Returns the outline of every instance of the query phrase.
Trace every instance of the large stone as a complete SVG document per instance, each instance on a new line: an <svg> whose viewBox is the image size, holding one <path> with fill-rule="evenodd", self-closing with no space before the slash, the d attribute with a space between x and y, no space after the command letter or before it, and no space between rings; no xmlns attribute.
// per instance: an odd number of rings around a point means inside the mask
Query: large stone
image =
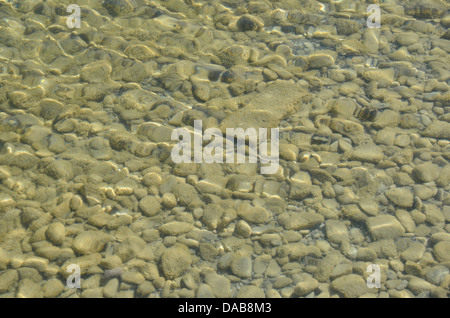
<svg viewBox="0 0 450 318"><path fill-rule="evenodd" d="M0 274L0 294L3 293L10 291L11 289L18 280L19 279L18 272L15 270L10 269Z"/></svg>
<svg viewBox="0 0 450 318"><path fill-rule="evenodd" d="M159 231L164 234L169 235L175 235L175 236L189 232L193 227L193 225L189 223L185 222L175 221L171 221L159 227Z"/></svg>
<svg viewBox="0 0 450 318"><path fill-rule="evenodd" d="M450 139L450 123L442 121L436 120L429 125L427 127L422 133L424 136L433 138L444 139Z"/></svg>
<svg viewBox="0 0 450 318"><path fill-rule="evenodd" d="M326 230L327 238L332 242L336 243L340 243L343 241L349 241L347 226L340 221L338 220L327 220L325 224L326 224Z"/></svg>
<svg viewBox="0 0 450 318"><path fill-rule="evenodd" d="M381 161L384 157L384 156L383 152L381 148L375 145L371 144L364 144L354 149L351 153L350 159L358 161L367 162L377 163Z"/></svg>
<svg viewBox="0 0 450 318"><path fill-rule="evenodd" d="M287 212L279 216L279 221L283 227L287 230L296 230L309 229L313 228L318 225L324 221L323 215L317 213L311 212Z"/></svg>
<svg viewBox="0 0 450 318"><path fill-rule="evenodd" d="M265 223L269 220L271 215L270 214L265 208L261 207L252 207L248 208L245 208L238 211L238 215L246 221L250 223Z"/></svg>
<svg viewBox="0 0 450 318"><path fill-rule="evenodd" d="M164 251L161 257L161 268L164 275L167 279L174 279L182 275L190 266L192 262L191 254L186 246L181 244L177 244L169 248Z"/></svg>
<svg viewBox="0 0 450 318"><path fill-rule="evenodd" d="M413 194L411 190L410 189L405 187L400 187L402 188L395 188L388 190L385 194L388 199L396 205L400 207L407 208L409 208L413 206L414 200Z"/></svg>
<svg viewBox="0 0 450 318"><path fill-rule="evenodd" d="M412 172L413 175L418 181L423 182L428 182L436 180L439 176L439 172L440 172L439 166L436 165L429 162L415 166Z"/></svg>
<svg viewBox="0 0 450 318"><path fill-rule="evenodd" d="M378 215L367 219L366 224L368 229L372 236L375 240L388 239L392 239L396 238L405 234L405 230L401 224L394 216L390 215Z"/></svg>
<svg viewBox="0 0 450 318"><path fill-rule="evenodd" d="M242 251L239 251L234 254L232 259L231 262L231 269L233 273L234 274L240 277L245 278L250 278L252 275L252 261L250 257L246 253Z"/></svg>
<svg viewBox="0 0 450 318"><path fill-rule="evenodd" d="M49 241L56 245L58 245L62 244L65 238L65 228L63 224L59 222L55 222L51 224L50 224L46 231L46 236Z"/></svg>
<svg viewBox="0 0 450 318"><path fill-rule="evenodd" d="M73 249L76 253L84 255L97 253L103 250L106 243L110 241L110 236L102 231L86 231L77 235L73 241L72 246Z"/></svg>
<svg viewBox="0 0 450 318"><path fill-rule="evenodd" d="M230 280L224 276L216 274L217 273L210 273L205 276L205 282L210 286L213 291L214 295L218 298L227 298L231 297L231 289Z"/></svg>
<svg viewBox="0 0 450 318"><path fill-rule="evenodd" d="M146 196L140 200L139 204L139 208L145 216L153 216L157 214L160 211L161 207L160 201L154 196Z"/></svg>
<svg viewBox="0 0 450 318"><path fill-rule="evenodd" d="M342 295L346 298L357 298L363 295L370 293L374 293L374 290L369 288L368 287L365 280L361 276L353 274L342 276L332 281L331 287Z"/></svg>
<svg viewBox="0 0 450 318"><path fill-rule="evenodd" d="M433 249L433 253L438 262L442 263L446 262L450 262L450 241L441 241L436 244Z"/></svg>
<svg viewBox="0 0 450 318"><path fill-rule="evenodd" d="M304 296L310 293L316 289L319 286L319 282L315 279L311 277L308 275L303 275L302 279L299 281L295 287L294 292L297 296Z"/></svg>

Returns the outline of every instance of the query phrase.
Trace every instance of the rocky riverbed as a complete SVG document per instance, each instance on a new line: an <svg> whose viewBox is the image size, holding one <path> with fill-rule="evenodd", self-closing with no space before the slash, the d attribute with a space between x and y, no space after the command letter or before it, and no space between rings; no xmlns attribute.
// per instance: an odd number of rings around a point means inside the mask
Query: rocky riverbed
<svg viewBox="0 0 450 318"><path fill-rule="evenodd" d="M80 8L80 27L68 28L70 0L0 1L0 297L311 297L376 297L381 298L448 297L450 281L450 66L449 3L440 0L382 1L204 0L76 0ZM194 120L201 120L204 128L280 128L279 167L275 174L260 174L260 163L173 163L171 156L173 130L184 127L193 132ZM380 28L368 28L369 4L380 6ZM72 263L80 268L80 289L69 286ZM369 287L372 265L380 269L379 287Z"/></svg>

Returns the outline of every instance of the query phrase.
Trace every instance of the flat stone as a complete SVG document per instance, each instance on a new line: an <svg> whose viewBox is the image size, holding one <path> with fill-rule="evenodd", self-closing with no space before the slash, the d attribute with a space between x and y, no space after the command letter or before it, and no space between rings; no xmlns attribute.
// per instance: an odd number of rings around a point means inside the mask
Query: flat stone
<svg viewBox="0 0 450 318"><path fill-rule="evenodd" d="M124 272L121 276L121 280L125 282L130 284L134 284L138 285L143 283L145 280L144 276L140 273L138 272L134 272L130 271L128 272Z"/></svg>
<svg viewBox="0 0 450 318"><path fill-rule="evenodd" d="M246 208L238 210L238 215L246 221L250 223L256 223L258 224L265 223L269 220L271 215L265 208L256 206L258 207L254 207Z"/></svg>
<svg viewBox="0 0 450 318"><path fill-rule="evenodd" d="M172 221L167 223L160 226L158 230L162 233L168 235L175 235L175 236L183 234L189 232L193 227L193 225L189 223L185 222L176 221Z"/></svg>
<svg viewBox="0 0 450 318"><path fill-rule="evenodd" d="M351 154L350 158L353 160L365 162L369 162L376 163L380 162L384 157L383 151L380 147L370 144L364 144L354 149Z"/></svg>
<svg viewBox="0 0 450 318"><path fill-rule="evenodd" d="M312 212L286 212L279 216L279 221L283 227L287 230L297 230L308 229L313 228L318 225L324 221L324 217L320 214Z"/></svg>
<svg viewBox="0 0 450 318"><path fill-rule="evenodd" d="M405 231L403 227L400 223L394 216L388 215L376 215L378 216L368 218L366 222L367 227L372 236L375 240L388 239L392 239L404 235Z"/></svg>

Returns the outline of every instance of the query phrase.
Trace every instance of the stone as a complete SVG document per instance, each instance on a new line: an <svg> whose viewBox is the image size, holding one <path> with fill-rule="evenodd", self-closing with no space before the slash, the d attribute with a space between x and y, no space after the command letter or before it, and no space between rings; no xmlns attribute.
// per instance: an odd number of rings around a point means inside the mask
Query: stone
<svg viewBox="0 0 450 318"><path fill-rule="evenodd" d="M200 199L198 194L196 190L192 185L188 184L176 184L178 185L174 186L173 192L177 199L180 205L184 206L188 206L192 204L194 204L200 201Z"/></svg>
<svg viewBox="0 0 450 318"><path fill-rule="evenodd" d="M342 221L336 220L328 220L325 222L326 228L326 230L327 238L332 242L340 244L342 241L348 241L349 239L348 231L346 225L341 222Z"/></svg>
<svg viewBox="0 0 450 318"><path fill-rule="evenodd" d="M140 200L139 203L139 209L142 211L145 216L154 216L159 213L161 209L161 205L158 199L154 196L146 196Z"/></svg>
<svg viewBox="0 0 450 318"><path fill-rule="evenodd" d="M408 248L403 251L400 256L404 261L418 262L422 258L425 251L425 247L422 243L418 242L410 242Z"/></svg>
<svg viewBox="0 0 450 318"><path fill-rule="evenodd" d="M64 285L59 279L53 278L42 283L41 287L43 296L45 298L55 298L59 296L63 291L65 287Z"/></svg>
<svg viewBox="0 0 450 318"><path fill-rule="evenodd" d="M151 282L147 281L145 281L145 282L139 285L136 291L137 295L139 295L144 297L149 295L155 291L155 287L154 286Z"/></svg>
<svg viewBox="0 0 450 318"><path fill-rule="evenodd" d="M446 276L450 274L450 272L448 268L444 266L439 265L435 265L437 266L434 266L428 270L427 271L425 275L426 280L435 285L439 286L445 278Z"/></svg>
<svg viewBox="0 0 450 318"><path fill-rule="evenodd" d="M0 274L0 294L5 293L11 290L14 285L18 282L19 276L17 271L12 269L10 269L5 271Z"/></svg>
<svg viewBox="0 0 450 318"><path fill-rule="evenodd" d="M212 289L209 285L205 284L200 284L195 293L197 299L198 298L213 298L215 297L214 293Z"/></svg>
<svg viewBox="0 0 450 318"><path fill-rule="evenodd" d="M129 1L130 0L105 0L102 5L105 7L112 16L117 16L126 15L132 12L134 9L132 5Z"/></svg>
<svg viewBox="0 0 450 318"><path fill-rule="evenodd" d="M346 298L359 298L359 297L369 293L374 293L373 289L368 288L365 280L361 276L354 274L350 274L343 276L339 277L332 281L331 287L342 295Z"/></svg>
<svg viewBox="0 0 450 318"><path fill-rule="evenodd" d="M265 293L263 289L257 286L251 285L247 285L243 287L237 292L236 298L247 298L251 299L258 298L265 298Z"/></svg>
<svg viewBox="0 0 450 318"><path fill-rule="evenodd" d="M383 151L380 147L370 144L364 144L353 149L352 153L351 151L350 159L353 160L365 162L369 162L376 163L380 162L384 157Z"/></svg>
<svg viewBox="0 0 450 318"><path fill-rule="evenodd" d="M416 227L415 223L410 214L405 210L400 209L395 211L395 216L406 230L406 232L413 233L414 233Z"/></svg>
<svg viewBox="0 0 450 318"><path fill-rule="evenodd" d="M405 231L403 227L400 223L394 216L390 215L376 215L378 216L367 218L366 225L373 238L376 240L387 239L392 239L396 238L405 234Z"/></svg>
<svg viewBox="0 0 450 318"><path fill-rule="evenodd" d="M153 59L156 55L156 54L153 50L146 46L141 44L132 44L127 47L124 52L126 54L131 58L137 59L143 61L147 61Z"/></svg>
<svg viewBox="0 0 450 318"><path fill-rule="evenodd" d="M47 120L55 119L64 109L64 105L60 102L56 100L45 98L47 99L43 99L40 103L40 116Z"/></svg>
<svg viewBox="0 0 450 318"><path fill-rule="evenodd" d="M433 204L425 204L424 207L424 213L426 217L426 222L427 222L432 225L437 226L443 226L445 223L445 218L439 207Z"/></svg>
<svg viewBox="0 0 450 318"><path fill-rule="evenodd" d="M117 246L115 246L114 250L116 255L119 256L122 262L126 262L138 256L141 251L146 247L146 242L141 238L130 233L131 235L127 235L126 239ZM116 232L116 238L117 236L117 231Z"/></svg>
<svg viewBox="0 0 450 318"><path fill-rule="evenodd" d="M433 249L433 253L437 261L441 263L449 262L450 260L450 241L442 241L435 244L435 245Z"/></svg>
<svg viewBox="0 0 450 318"><path fill-rule="evenodd" d="M120 281L116 278L109 280L103 288L102 292L104 297L109 298L115 298L117 294L120 282L118 282Z"/></svg>
<svg viewBox="0 0 450 318"><path fill-rule="evenodd" d="M250 237L252 233L252 230L249 224L243 220L239 220L236 224L235 231L236 234L246 238Z"/></svg>
<svg viewBox="0 0 450 318"><path fill-rule="evenodd" d="M49 241L56 245L60 245L64 242L65 236L65 228L63 224L59 222L55 222L51 224L47 228L46 232L46 236Z"/></svg>
<svg viewBox="0 0 450 318"><path fill-rule="evenodd" d="M52 163L47 166L45 170L46 174L56 179L62 179L69 180L73 179L74 175L73 167L70 161L61 159L57 159Z"/></svg>
<svg viewBox="0 0 450 318"><path fill-rule="evenodd" d="M318 53L319 54L315 54L308 56L308 63L309 69L315 69L325 67L329 67L333 65L334 65L335 61L333 57L332 56L328 54Z"/></svg>
<svg viewBox="0 0 450 318"><path fill-rule="evenodd" d="M212 244L208 243L200 243L199 247L199 251L200 255L202 258L203 259L210 262L214 262L214 261L218 255L218 250Z"/></svg>
<svg viewBox="0 0 450 318"><path fill-rule="evenodd" d="M287 230L297 230L308 229L313 228L318 225L324 221L323 215L313 212L286 212L279 216L279 221L282 226Z"/></svg>
<svg viewBox="0 0 450 318"><path fill-rule="evenodd" d="M231 296L231 287L230 280L224 276L216 274L217 273L208 273L205 277L205 281L211 288L216 298L230 298Z"/></svg>
<svg viewBox="0 0 450 318"><path fill-rule="evenodd" d="M231 262L231 269L232 273L242 278L250 278L252 275L252 262L251 257L247 255L244 251L237 251L233 256Z"/></svg>
<svg viewBox="0 0 450 318"><path fill-rule="evenodd" d="M413 206L414 201L414 197L412 192L409 188L403 187L397 187L399 188L394 188L389 190L385 192L386 197L397 206L405 208L409 208Z"/></svg>
<svg viewBox="0 0 450 318"><path fill-rule="evenodd" d="M450 139L450 123L442 121L436 120L426 127L426 129L421 132L422 135L428 137L442 139Z"/></svg>
<svg viewBox="0 0 450 318"><path fill-rule="evenodd" d="M193 225L189 223L185 222L176 221L172 221L167 223L160 226L158 230L162 233L168 235L175 235L175 236L183 234L189 232L193 227Z"/></svg>
<svg viewBox="0 0 450 318"><path fill-rule="evenodd" d="M140 273L138 272L128 271L126 272L125 272L120 276L122 281L126 283L138 285L143 283L145 280L144 276Z"/></svg>
<svg viewBox="0 0 450 318"><path fill-rule="evenodd" d="M421 164L413 168L412 175L420 182L424 182L422 183L430 182L435 180L439 177L440 171L439 167L435 164L433 164L429 162L423 164Z"/></svg>
<svg viewBox="0 0 450 318"><path fill-rule="evenodd" d="M252 207L240 209L237 212L238 216L250 223L254 223L259 224L268 222L271 216L269 212L264 208L263 207L255 206L257 207Z"/></svg>
<svg viewBox="0 0 450 318"><path fill-rule="evenodd" d="M21 280L18 287L16 294L17 299L18 298L40 298L44 297L42 292L39 284L28 278L24 278L26 279Z"/></svg>
<svg viewBox="0 0 450 318"><path fill-rule="evenodd" d="M417 295L423 292L428 291L428 292L432 290L436 287L432 284L421 278L417 277L412 277L409 281L407 287L409 289L415 294Z"/></svg>
<svg viewBox="0 0 450 318"><path fill-rule="evenodd" d="M315 279L308 275L303 275L301 279L297 284L295 287L294 292L297 296L303 296L307 295L319 287L319 282Z"/></svg>
<svg viewBox="0 0 450 318"><path fill-rule="evenodd" d="M81 80L90 83L104 83L109 81L112 70L112 68L109 62L103 60L101 61L97 61L90 63L86 65L81 69L80 76Z"/></svg>
<svg viewBox="0 0 450 318"><path fill-rule="evenodd" d="M93 254L102 251L106 243L110 241L110 236L102 231L93 231L89 230L91 231L86 231L81 233L77 235L73 241L72 246L73 249L76 253L84 255Z"/></svg>
<svg viewBox="0 0 450 318"><path fill-rule="evenodd" d="M160 263L162 271L166 279L174 279L182 275L190 266L192 262L191 254L186 246L178 243L173 246L169 248L164 251L161 257L161 263Z"/></svg>

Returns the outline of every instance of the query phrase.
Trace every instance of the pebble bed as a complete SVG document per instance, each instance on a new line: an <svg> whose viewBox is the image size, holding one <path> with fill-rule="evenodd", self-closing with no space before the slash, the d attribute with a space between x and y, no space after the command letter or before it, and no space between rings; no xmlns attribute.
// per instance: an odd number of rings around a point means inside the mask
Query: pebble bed
<svg viewBox="0 0 450 318"><path fill-rule="evenodd" d="M440 0L378 1L381 12L381 28L369 28L367 6L377 1L211 0L75 0L81 8L81 28L68 28L68 0L0 1L0 297L214 297L283 298L376 297L380 298L449 297L450 275L450 63L449 3ZM277 173L262 175L258 163L174 163L171 158L172 130L183 127L193 130L194 120L202 120L204 128L280 128L280 161ZM67 286L71 263L80 267L81 289ZM368 287L371 263L380 267L380 288Z"/></svg>

